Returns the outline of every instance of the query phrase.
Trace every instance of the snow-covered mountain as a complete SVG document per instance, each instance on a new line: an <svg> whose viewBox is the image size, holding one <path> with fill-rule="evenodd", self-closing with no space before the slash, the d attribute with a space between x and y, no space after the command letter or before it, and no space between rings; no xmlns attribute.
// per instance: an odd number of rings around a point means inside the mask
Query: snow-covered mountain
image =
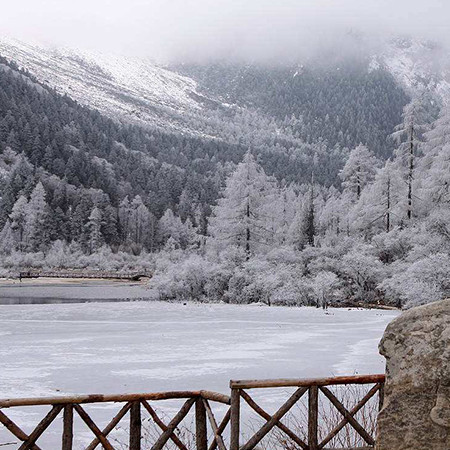
<svg viewBox="0 0 450 450"><path fill-rule="evenodd" d="M42 45L26 43L10 38L0 37L0 55L12 60L35 76L38 80L51 86L60 93L65 94L79 102L117 119L142 123L163 129L205 135L205 130L192 125L202 114L203 109L218 105L225 106L212 91L203 89L198 79L159 65L147 59L84 51L65 48L47 47ZM417 42L404 38L393 40L378 54L372 56L369 70L382 67L389 71L399 83L410 92L418 86L426 85L440 96L445 103L450 99L450 55L440 46L427 42ZM210 129L208 134L216 135Z"/></svg>
<svg viewBox="0 0 450 450"><path fill-rule="evenodd" d="M106 54L26 43L9 38L0 37L0 55L14 62L31 73L41 82L85 105L121 121L141 124L167 132L203 138L215 138L234 144L259 136L275 134L273 139L281 138L289 140L291 147L299 147L299 141L311 143L326 140L330 146L351 147L361 142L374 146L373 150L386 157L391 150L386 143L386 137L400 120L401 110L407 99L401 97L399 86L410 96L415 90L425 85L446 103L450 101L450 54L437 44L418 42L400 38L391 41L356 69L339 67L326 70L315 68L313 64L289 67L260 67L253 65L214 64L197 67L187 65L164 67L147 59ZM378 70L382 75L367 75Z"/></svg>
<svg viewBox="0 0 450 450"><path fill-rule="evenodd" d="M129 121L135 121L149 125L163 128L168 131L172 130L194 132L185 121L186 117L200 113L204 106L204 102L215 101L206 98L198 92L197 84L193 79L173 72L145 59L123 57L63 48L52 48L23 42L8 38L0 38L0 55L15 62L22 68L26 69L40 81L47 84L62 94L66 94L80 103L96 109L114 118Z"/></svg>

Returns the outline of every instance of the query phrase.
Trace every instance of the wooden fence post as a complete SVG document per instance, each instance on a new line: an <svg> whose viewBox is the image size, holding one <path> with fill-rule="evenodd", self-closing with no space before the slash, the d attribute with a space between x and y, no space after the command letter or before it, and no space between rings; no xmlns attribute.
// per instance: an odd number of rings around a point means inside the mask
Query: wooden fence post
<svg viewBox="0 0 450 450"><path fill-rule="evenodd" d="M309 450L318 450L318 386L312 386L309 388L308 409L308 440Z"/></svg>
<svg viewBox="0 0 450 450"><path fill-rule="evenodd" d="M130 411L130 441L129 450L141 450L141 406L139 401L134 401L131 406Z"/></svg>
<svg viewBox="0 0 450 450"><path fill-rule="evenodd" d="M196 450L207 450L207 430L206 411L203 400L200 396L196 401L195 415L196 425Z"/></svg>
<svg viewBox="0 0 450 450"><path fill-rule="evenodd" d="M230 446L230 450L239 450L240 444L240 389L232 388L231 391L231 405L230 409L231 413L231 427Z"/></svg>
<svg viewBox="0 0 450 450"><path fill-rule="evenodd" d="M64 406L63 419L63 427L62 446L62 450L72 450L73 442L73 407L70 403Z"/></svg>

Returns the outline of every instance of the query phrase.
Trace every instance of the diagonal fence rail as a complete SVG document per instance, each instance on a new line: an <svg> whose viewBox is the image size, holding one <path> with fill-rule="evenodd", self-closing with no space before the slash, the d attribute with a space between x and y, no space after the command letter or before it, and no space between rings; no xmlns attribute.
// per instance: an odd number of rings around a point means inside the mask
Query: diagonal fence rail
<svg viewBox="0 0 450 450"><path fill-rule="evenodd" d="M77 430L74 426L75 419L80 420L92 434L92 441L84 449L89 450L102 449L157 450L169 449L184 450L250 450L259 448L297 450L338 449L330 446L344 429L348 428L365 444L358 449L372 449L375 443L373 429L358 420L358 413L370 402L377 398L377 410L382 406L385 375L369 375L367 376L339 377L319 379L230 381L231 396L208 391L179 391L143 394L103 395L91 395L63 397L0 399L0 424L16 442L0 442L0 447L20 449L45 450L38 441L57 419L61 419L60 442L57 448L64 450L75 450L74 441ZM271 414L261 406L249 392L265 388L294 388L293 392L281 407ZM32 431L28 433L6 413L10 409L30 406L51 407ZM99 427L88 409L89 405L98 405L104 403L121 404L121 408L106 426ZM248 438L243 434L242 402L264 421ZM282 420L299 402L304 402L307 410L303 419L304 432ZM364 386L369 389L360 398L353 394L345 403L333 389L344 386ZM183 402L171 419L162 416L154 404L164 400L170 400ZM325 400L334 411L336 419L324 433L324 418L319 415L319 403ZM180 431L180 425L190 413L193 418L191 438L188 443ZM128 435L127 441L118 443L111 438L111 433L125 422ZM261 447L263 440L275 429L286 437L277 439L277 444ZM143 436L143 420L151 421L157 431L152 436L151 442ZM217 417L218 406L225 411L220 421ZM339 446L341 450L357 448ZM332 414L329 408L326 414Z"/></svg>

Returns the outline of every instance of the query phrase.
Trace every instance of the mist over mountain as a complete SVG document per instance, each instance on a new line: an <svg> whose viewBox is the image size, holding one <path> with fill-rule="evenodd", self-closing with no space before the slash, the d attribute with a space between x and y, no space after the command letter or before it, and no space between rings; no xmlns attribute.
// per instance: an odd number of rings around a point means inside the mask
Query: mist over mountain
<svg viewBox="0 0 450 450"><path fill-rule="evenodd" d="M380 0L363 2L356 0L284 0L278 3L268 0L197 0L193 1L179 0L130 0L126 3L120 0L80 0L76 2L23 0L19 2L5 2L0 17L0 25L3 34L9 34L27 42L35 40L58 47L65 46L105 52L114 52L130 56L149 57L161 62L210 63L222 60L244 63L252 62L295 63L322 56L379 52L391 37L408 36L419 41L433 41L449 46L448 23L450 6L446 0L398 0L394 1Z"/></svg>

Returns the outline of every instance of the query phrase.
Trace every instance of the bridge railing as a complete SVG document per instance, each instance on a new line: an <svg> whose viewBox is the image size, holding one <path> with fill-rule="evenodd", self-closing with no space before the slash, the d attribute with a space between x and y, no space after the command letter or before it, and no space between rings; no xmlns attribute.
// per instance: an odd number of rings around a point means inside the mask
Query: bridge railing
<svg viewBox="0 0 450 450"><path fill-rule="evenodd" d="M29 269L20 271L16 276L21 279L34 278L64 278L87 279L101 279L124 280L132 280L137 281L143 278L151 278L153 274L149 271L136 271L126 272L116 271L94 270L77 269L63 270L59 270Z"/></svg>
<svg viewBox="0 0 450 450"><path fill-rule="evenodd" d="M105 395L88 395L59 397L4 399L0 401L0 423L15 442L0 440L0 446L6 448L44 450L38 441L53 424L60 427L57 447L52 442L51 449L72 450L79 447L79 440L74 444L79 427L74 427L74 420L83 423L92 434L92 439L85 449L93 450L100 446L104 449L157 450L167 449L190 450L241 450L264 449L270 450L371 449L375 443L374 432L377 412L382 406L385 375L367 375L318 379L242 380L230 382L231 397L210 391L179 391L143 394ZM25 432L14 415L9 414L10 409L26 407L50 407L50 409L31 432ZM98 407L102 403L120 404L120 409L106 425L100 426L89 410L89 405ZM287 390L293 390L288 399L273 414L261 406L267 392L261 389L276 389L278 394L284 395ZM177 407L171 406L171 420L162 415L154 403L164 401L177 401ZM262 421L248 433L249 427L244 423L249 417L243 413L243 406L255 413ZM127 431L127 439L117 440L112 436L121 427ZM361 420L361 412L370 404L370 420ZM338 439L342 431L346 431L346 439ZM295 420L286 422L289 412ZM150 423L153 427L150 435L147 428ZM185 426L189 433L180 432ZM188 414L192 420L186 425ZM271 433L272 441L266 441ZM293 412L295 406L300 408Z"/></svg>

